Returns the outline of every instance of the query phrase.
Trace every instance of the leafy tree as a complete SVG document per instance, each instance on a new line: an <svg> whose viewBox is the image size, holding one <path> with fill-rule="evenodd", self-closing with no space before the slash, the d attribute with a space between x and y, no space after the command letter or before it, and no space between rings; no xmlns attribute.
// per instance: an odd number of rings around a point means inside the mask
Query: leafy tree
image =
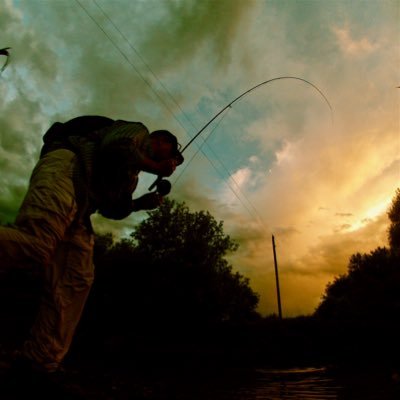
<svg viewBox="0 0 400 400"><path fill-rule="evenodd" d="M199 328L213 326L227 321L242 322L258 316L255 310L258 303L258 296L250 287L249 280L234 270L224 257L229 253L236 250L238 246L229 236L223 233L223 222L217 222L207 211L192 212L182 203L166 200L158 209L149 213L149 217L138 225L130 238L114 242L110 235L97 237L95 252L96 277L81 326L81 331L96 331L96 335L110 336L120 334L125 336L156 332L173 332L182 331L186 328Z"/></svg>
<svg viewBox="0 0 400 400"><path fill-rule="evenodd" d="M344 318L363 318L371 319L392 317L398 315L400 311L400 277L399 258L386 248L378 248L368 254L354 254L350 259L347 273L336 278L327 287L321 303L316 311L316 315L325 317Z"/></svg>
<svg viewBox="0 0 400 400"><path fill-rule="evenodd" d="M328 284L320 304L316 310L315 315L324 317L345 318L362 318L366 319L389 318L399 315L400 309L400 254L399 250L400 228L400 191L398 188L388 214L391 224L389 230L389 240L390 248L378 248L368 254L357 253L351 256L347 273L336 277L333 282Z"/></svg>
<svg viewBox="0 0 400 400"><path fill-rule="evenodd" d="M202 211L191 213L185 204L167 200L156 210L151 213L149 218L141 223L132 234L136 244L137 253L162 279L157 281L157 292L160 297L157 307L178 310L175 318L207 323L225 320L242 320L254 316L259 297L250 288L248 279L237 273L232 273L232 267L225 258L227 254L236 250L238 246L230 237L223 232L223 222L218 222L207 212Z"/></svg>
<svg viewBox="0 0 400 400"><path fill-rule="evenodd" d="M400 188L396 189L396 194L393 200L390 208L388 214L391 224L389 228L389 243L391 250L400 256Z"/></svg>
<svg viewBox="0 0 400 400"><path fill-rule="evenodd" d="M102 261L102 260L110 249L111 249L114 243L114 239L112 234L111 233L107 233L105 234L96 234L95 240L94 257L94 264L97 265L97 263Z"/></svg>

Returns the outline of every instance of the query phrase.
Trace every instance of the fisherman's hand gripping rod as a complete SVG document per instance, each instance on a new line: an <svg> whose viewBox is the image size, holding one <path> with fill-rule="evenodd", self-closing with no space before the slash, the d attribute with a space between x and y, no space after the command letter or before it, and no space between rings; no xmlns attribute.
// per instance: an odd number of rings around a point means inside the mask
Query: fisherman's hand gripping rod
<svg viewBox="0 0 400 400"><path fill-rule="evenodd" d="M212 122L226 110L232 106L236 102L252 91L264 85L274 81L286 79L292 79L301 81L307 84L312 86L322 96L329 107L331 113L331 117L333 121L333 111L331 105L326 97L323 93L317 86L305 79L299 77L291 76L283 76L270 79L262 82L256 85L244 92L238 96L218 112L211 120L207 122L183 148L179 153L183 153ZM161 194L158 188L161 183L161 187L166 184L160 182L169 182L161 177L163 176L158 176L157 178L149 188L151 190L157 186L157 191ZM169 189L167 195L172 187L169 183Z"/></svg>

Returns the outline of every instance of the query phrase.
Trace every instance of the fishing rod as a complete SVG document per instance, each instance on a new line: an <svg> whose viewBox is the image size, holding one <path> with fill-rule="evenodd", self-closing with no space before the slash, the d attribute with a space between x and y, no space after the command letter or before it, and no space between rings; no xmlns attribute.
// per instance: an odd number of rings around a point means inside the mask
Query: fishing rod
<svg viewBox="0 0 400 400"><path fill-rule="evenodd" d="M331 112L331 117L333 121L333 112L332 107L329 101L322 91L314 84L307 80L299 77L293 76L282 76L280 77L276 77L262 82L245 91L234 99L228 104L219 111L212 119L207 122L181 150L180 153L183 153L197 138L213 121L236 102L254 90L262 86L277 80L291 79L301 81L313 87L323 98L327 104ZM169 193L171 186L167 180L163 179L163 176L158 176L156 180L151 185L148 190L152 190L153 188L157 186L157 190L160 194L165 195ZM166 192L167 188L169 188L168 192Z"/></svg>
<svg viewBox="0 0 400 400"><path fill-rule="evenodd" d="M9 62L10 58L10 54L8 50L12 48L8 47L5 47L7 48L0 49L0 55L6 56L6 59L4 63L0 69L0 76L2 73L5 69Z"/></svg>

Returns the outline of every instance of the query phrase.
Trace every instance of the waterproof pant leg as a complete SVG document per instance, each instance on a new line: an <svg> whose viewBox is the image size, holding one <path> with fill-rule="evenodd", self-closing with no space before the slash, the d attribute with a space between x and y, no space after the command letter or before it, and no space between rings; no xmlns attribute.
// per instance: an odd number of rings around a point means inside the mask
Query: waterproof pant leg
<svg viewBox="0 0 400 400"><path fill-rule="evenodd" d="M55 369L69 348L74 331L78 322L93 279L92 255L93 237L90 229L80 222L73 181L74 172L77 165L77 156L69 150L60 149L50 152L40 159L32 174L28 190L13 227L0 227L0 273L11 267L26 268L38 267L44 279L46 288L41 306L30 337L25 344L23 350L24 354L49 370Z"/></svg>
<svg viewBox="0 0 400 400"><path fill-rule="evenodd" d="M71 224L77 213L77 205L75 199L75 191L72 179L76 162L76 155L68 150L59 150L49 153L39 161L33 171L28 190L13 227L0 227L0 272L4 272L9 268L28 268L46 266L52 258L57 245L63 238L66 230Z"/></svg>
<svg viewBox="0 0 400 400"><path fill-rule="evenodd" d="M45 369L49 371L56 370L70 348L74 333L80 318L93 281L94 273L92 258L94 238L90 230L83 224L75 223L67 233L63 242L57 247L53 262L45 270L45 290L36 320L31 331L30 336L23 346L23 354L38 363Z"/></svg>

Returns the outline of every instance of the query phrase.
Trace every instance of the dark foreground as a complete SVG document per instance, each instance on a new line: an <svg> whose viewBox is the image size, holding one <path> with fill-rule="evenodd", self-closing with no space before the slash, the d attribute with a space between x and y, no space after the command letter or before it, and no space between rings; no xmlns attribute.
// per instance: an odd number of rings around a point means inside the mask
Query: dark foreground
<svg viewBox="0 0 400 400"><path fill-rule="evenodd" d="M160 326L155 317L153 326L145 324L128 325L118 331L113 325L81 324L69 355L65 361L65 372L56 385L39 383L34 380L22 379L15 385L10 385L9 372L9 355L24 339L31 325L35 307L34 302L26 300L20 295L17 301L10 302L12 287L2 287L2 305L0 309L0 400L28 399L33 398L60 400L284 400L393 400L400 400L400 323L397 316L386 319L371 318L362 320L325 320L309 317L279 320L273 317L242 324L224 324L205 326L190 326L181 321Z"/></svg>
<svg viewBox="0 0 400 400"><path fill-rule="evenodd" d="M398 400L400 396L399 383L391 370L377 366L362 368L309 367L293 368L239 368L227 367L223 369L208 368L182 367L141 369L126 366L102 367L87 364L71 368L66 374L65 384L57 388L46 386L39 387L29 386L19 387L12 390L1 389L0 398L5 400L35 398L45 399L120 400L124 399L141 400L282 400L288 399L315 400Z"/></svg>
<svg viewBox="0 0 400 400"><path fill-rule="evenodd" d="M369 361L364 358L335 360L332 364L324 364L320 361L303 358L296 361L283 353L280 361L276 354L271 355L271 363L266 358L262 364L259 358L238 347L230 352L206 349L202 347L149 348L145 342L143 348L128 351L126 357L120 354L117 358L106 352L95 354L75 351L66 361L64 374L56 385L39 384L31 381L12 386L7 383L8 364L7 359L8 349L2 347L2 361L0 365L0 400L28 399L32 398L70 400L228 400L284 400L288 399L311 400L400 400L400 371L394 362L372 357Z"/></svg>

